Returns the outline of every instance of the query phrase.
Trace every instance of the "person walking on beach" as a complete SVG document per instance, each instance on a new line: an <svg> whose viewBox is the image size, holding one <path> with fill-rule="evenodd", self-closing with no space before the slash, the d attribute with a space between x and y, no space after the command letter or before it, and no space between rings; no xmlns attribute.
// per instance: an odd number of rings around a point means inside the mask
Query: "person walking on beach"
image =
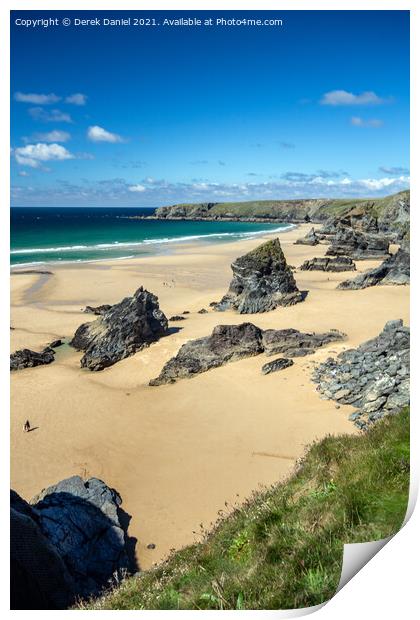
<svg viewBox="0 0 420 620"><path fill-rule="evenodd" d="M23 426L24 433L25 432L29 432L30 430L30 423L28 419Z"/></svg>

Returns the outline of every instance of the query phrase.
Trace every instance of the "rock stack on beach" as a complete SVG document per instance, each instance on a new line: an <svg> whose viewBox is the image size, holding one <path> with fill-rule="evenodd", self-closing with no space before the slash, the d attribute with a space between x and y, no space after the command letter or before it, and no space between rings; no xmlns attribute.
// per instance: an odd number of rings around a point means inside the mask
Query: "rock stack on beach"
<svg viewBox="0 0 420 620"><path fill-rule="evenodd" d="M290 357L301 357L314 353L316 349L335 341L341 341L345 339L346 335L336 330L321 334L309 333L303 333L295 329L273 330L262 330L251 323L243 323L239 325L217 325L210 336L190 341L183 345L175 357L171 358L164 366L159 376L149 382L151 386L173 383L178 379L187 378L206 371L243 358L258 355L264 352L269 356L281 353ZM264 366L271 370L275 366L274 362Z"/></svg>
<svg viewBox="0 0 420 620"><path fill-rule="evenodd" d="M81 360L81 366L93 371L98 371L112 365L146 347L167 333L168 323L166 316L159 308L158 300L156 296L140 287L132 297L127 297L104 312L95 321L81 325L77 330L70 344L77 349L85 352Z"/></svg>
<svg viewBox="0 0 420 620"><path fill-rule="evenodd" d="M326 253L327 256L346 256L356 260L386 259L389 255L389 237L383 234L371 234L359 232L349 227L341 227L331 240L331 244Z"/></svg>
<svg viewBox="0 0 420 620"><path fill-rule="evenodd" d="M348 290L364 289L368 287L380 285L406 285L410 283L410 254L404 249L400 248L396 253L385 260L377 267L369 270L358 275L353 279L344 281L338 285L337 289Z"/></svg>
<svg viewBox="0 0 420 620"><path fill-rule="evenodd" d="M291 269L287 263L278 238L264 243L248 253L235 260L231 267L233 272L233 278L230 284L228 292L214 308L220 312L232 307L241 314L266 312L281 306L291 306L303 300L304 296L297 286Z"/></svg>

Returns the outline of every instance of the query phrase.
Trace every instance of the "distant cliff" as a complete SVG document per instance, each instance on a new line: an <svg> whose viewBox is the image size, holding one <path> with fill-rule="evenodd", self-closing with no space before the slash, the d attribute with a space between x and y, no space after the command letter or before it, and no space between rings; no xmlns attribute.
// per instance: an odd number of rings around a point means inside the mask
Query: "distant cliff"
<svg viewBox="0 0 420 620"><path fill-rule="evenodd" d="M274 200L239 202L230 202L216 203L212 202L195 204L187 203L161 207L157 209L151 219L182 220L206 220L243 221L257 222L262 221L299 223L304 222L324 222L329 219L339 220L343 217L352 216L359 217L363 215L377 218L379 229L384 231L393 230L400 232L409 226L410 191L407 190L384 198L366 199L312 199L290 200Z"/></svg>

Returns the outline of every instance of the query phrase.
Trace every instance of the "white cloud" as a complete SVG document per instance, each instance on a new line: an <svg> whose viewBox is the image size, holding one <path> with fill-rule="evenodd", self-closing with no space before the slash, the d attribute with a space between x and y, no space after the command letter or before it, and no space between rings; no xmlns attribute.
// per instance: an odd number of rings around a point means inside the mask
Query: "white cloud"
<svg viewBox="0 0 420 620"><path fill-rule="evenodd" d="M32 137L28 138L24 138L24 141L29 142L34 141L47 142L51 143L52 142L67 142L71 137L70 133L60 130L54 130L44 133L35 133Z"/></svg>
<svg viewBox="0 0 420 620"><path fill-rule="evenodd" d="M19 176L23 177L27 177L30 176L29 173L23 170L18 172Z"/></svg>
<svg viewBox="0 0 420 620"><path fill-rule="evenodd" d="M87 132L87 136L91 141L96 142L105 142L116 143L123 142L123 138L119 135L115 133L112 133L99 126L90 126Z"/></svg>
<svg viewBox="0 0 420 620"><path fill-rule="evenodd" d="M410 176L371 178L353 178L346 174L336 178L322 176L317 173L312 174L302 173L298 179L297 173L279 174L278 181L240 183L192 182L174 182L163 179L149 181L143 178L136 186L122 178L110 178L99 181L90 181L86 179L80 184L74 184L60 179L57 184L37 188L33 191L23 184L15 187L12 193L12 198L18 205L66 205L71 206L75 204L106 206L138 205L139 193L146 192L148 205L159 206L184 202L200 202L230 200L236 201L253 199L258 200L273 200L311 198L340 198L371 197L388 195L409 188Z"/></svg>
<svg viewBox="0 0 420 620"><path fill-rule="evenodd" d="M405 184L403 183L409 184L409 176L401 176L397 178L387 178L387 177L379 179L363 179L359 181L360 184L368 189L378 191L400 183Z"/></svg>
<svg viewBox="0 0 420 620"><path fill-rule="evenodd" d="M31 144L24 147L19 147L14 149L13 153L17 162L21 165L29 166L33 168L40 168L42 162L56 160L54 161L73 159L74 155L69 152L66 148L61 145L55 143L51 144L41 143Z"/></svg>
<svg viewBox="0 0 420 620"><path fill-rule="evenodd" d="M35 120L43 122L60 122L73 123L70 115L59 110L55 109L47 111L40 107L36 107L34 108L30 108L28 111L31 117Z"/></svg>
<svg viewBox="0 0 420 620"><path fill-rule="evenodd" d="M19 102L30 103L38 105L47 105L58 102L61 98L54 94L55 93L45 94L27 93L27 94L20 92L16 92L14 96L15 100Z"/></svg>
<svg viewBox="0 0 420 620"><path fill-rule="evenodd" d="M351 117L350 121L353 126L362 127L370 127L377 128L382 126L383 125L383 121L382 120L373 118L374 119L364 119L360 117Z"/></svg>
<svg viewBox="0 0 420 620"><path fill-rule="evenodd" d="M331 105L335 106L346 105L376 105L385 103L385 99L379 97L372 91L366 91L359 94L358 95L344 90L333 90L324 94L320 102L323 105Z"/></svg>
<svg viewBox="0 0 420 620"><path fill-rule="evenodd" d="M85 94L79 93L74 93L74 94L67 96L65 100L66 103L72 104L80 106L86 105L87 97Z"/></svg>

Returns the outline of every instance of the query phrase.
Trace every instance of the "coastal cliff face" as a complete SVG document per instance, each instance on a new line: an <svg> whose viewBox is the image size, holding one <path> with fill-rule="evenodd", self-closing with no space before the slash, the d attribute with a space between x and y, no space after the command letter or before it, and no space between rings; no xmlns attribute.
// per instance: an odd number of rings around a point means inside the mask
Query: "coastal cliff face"
<svg viewBox="0 0 420 620"><path fill-rule="evenodd" d="M365 232L393 232L402 238L409 228L410 197L410 191L407 190L382 198L368 200L360 199L315 199L256 201L243 202L205 203L192 204L188 203L161 207L156 210L151 219L212 220L241 221L304 222L310 221L322 223L332 218L336 223L340 220L344 224Z"/></svg>

